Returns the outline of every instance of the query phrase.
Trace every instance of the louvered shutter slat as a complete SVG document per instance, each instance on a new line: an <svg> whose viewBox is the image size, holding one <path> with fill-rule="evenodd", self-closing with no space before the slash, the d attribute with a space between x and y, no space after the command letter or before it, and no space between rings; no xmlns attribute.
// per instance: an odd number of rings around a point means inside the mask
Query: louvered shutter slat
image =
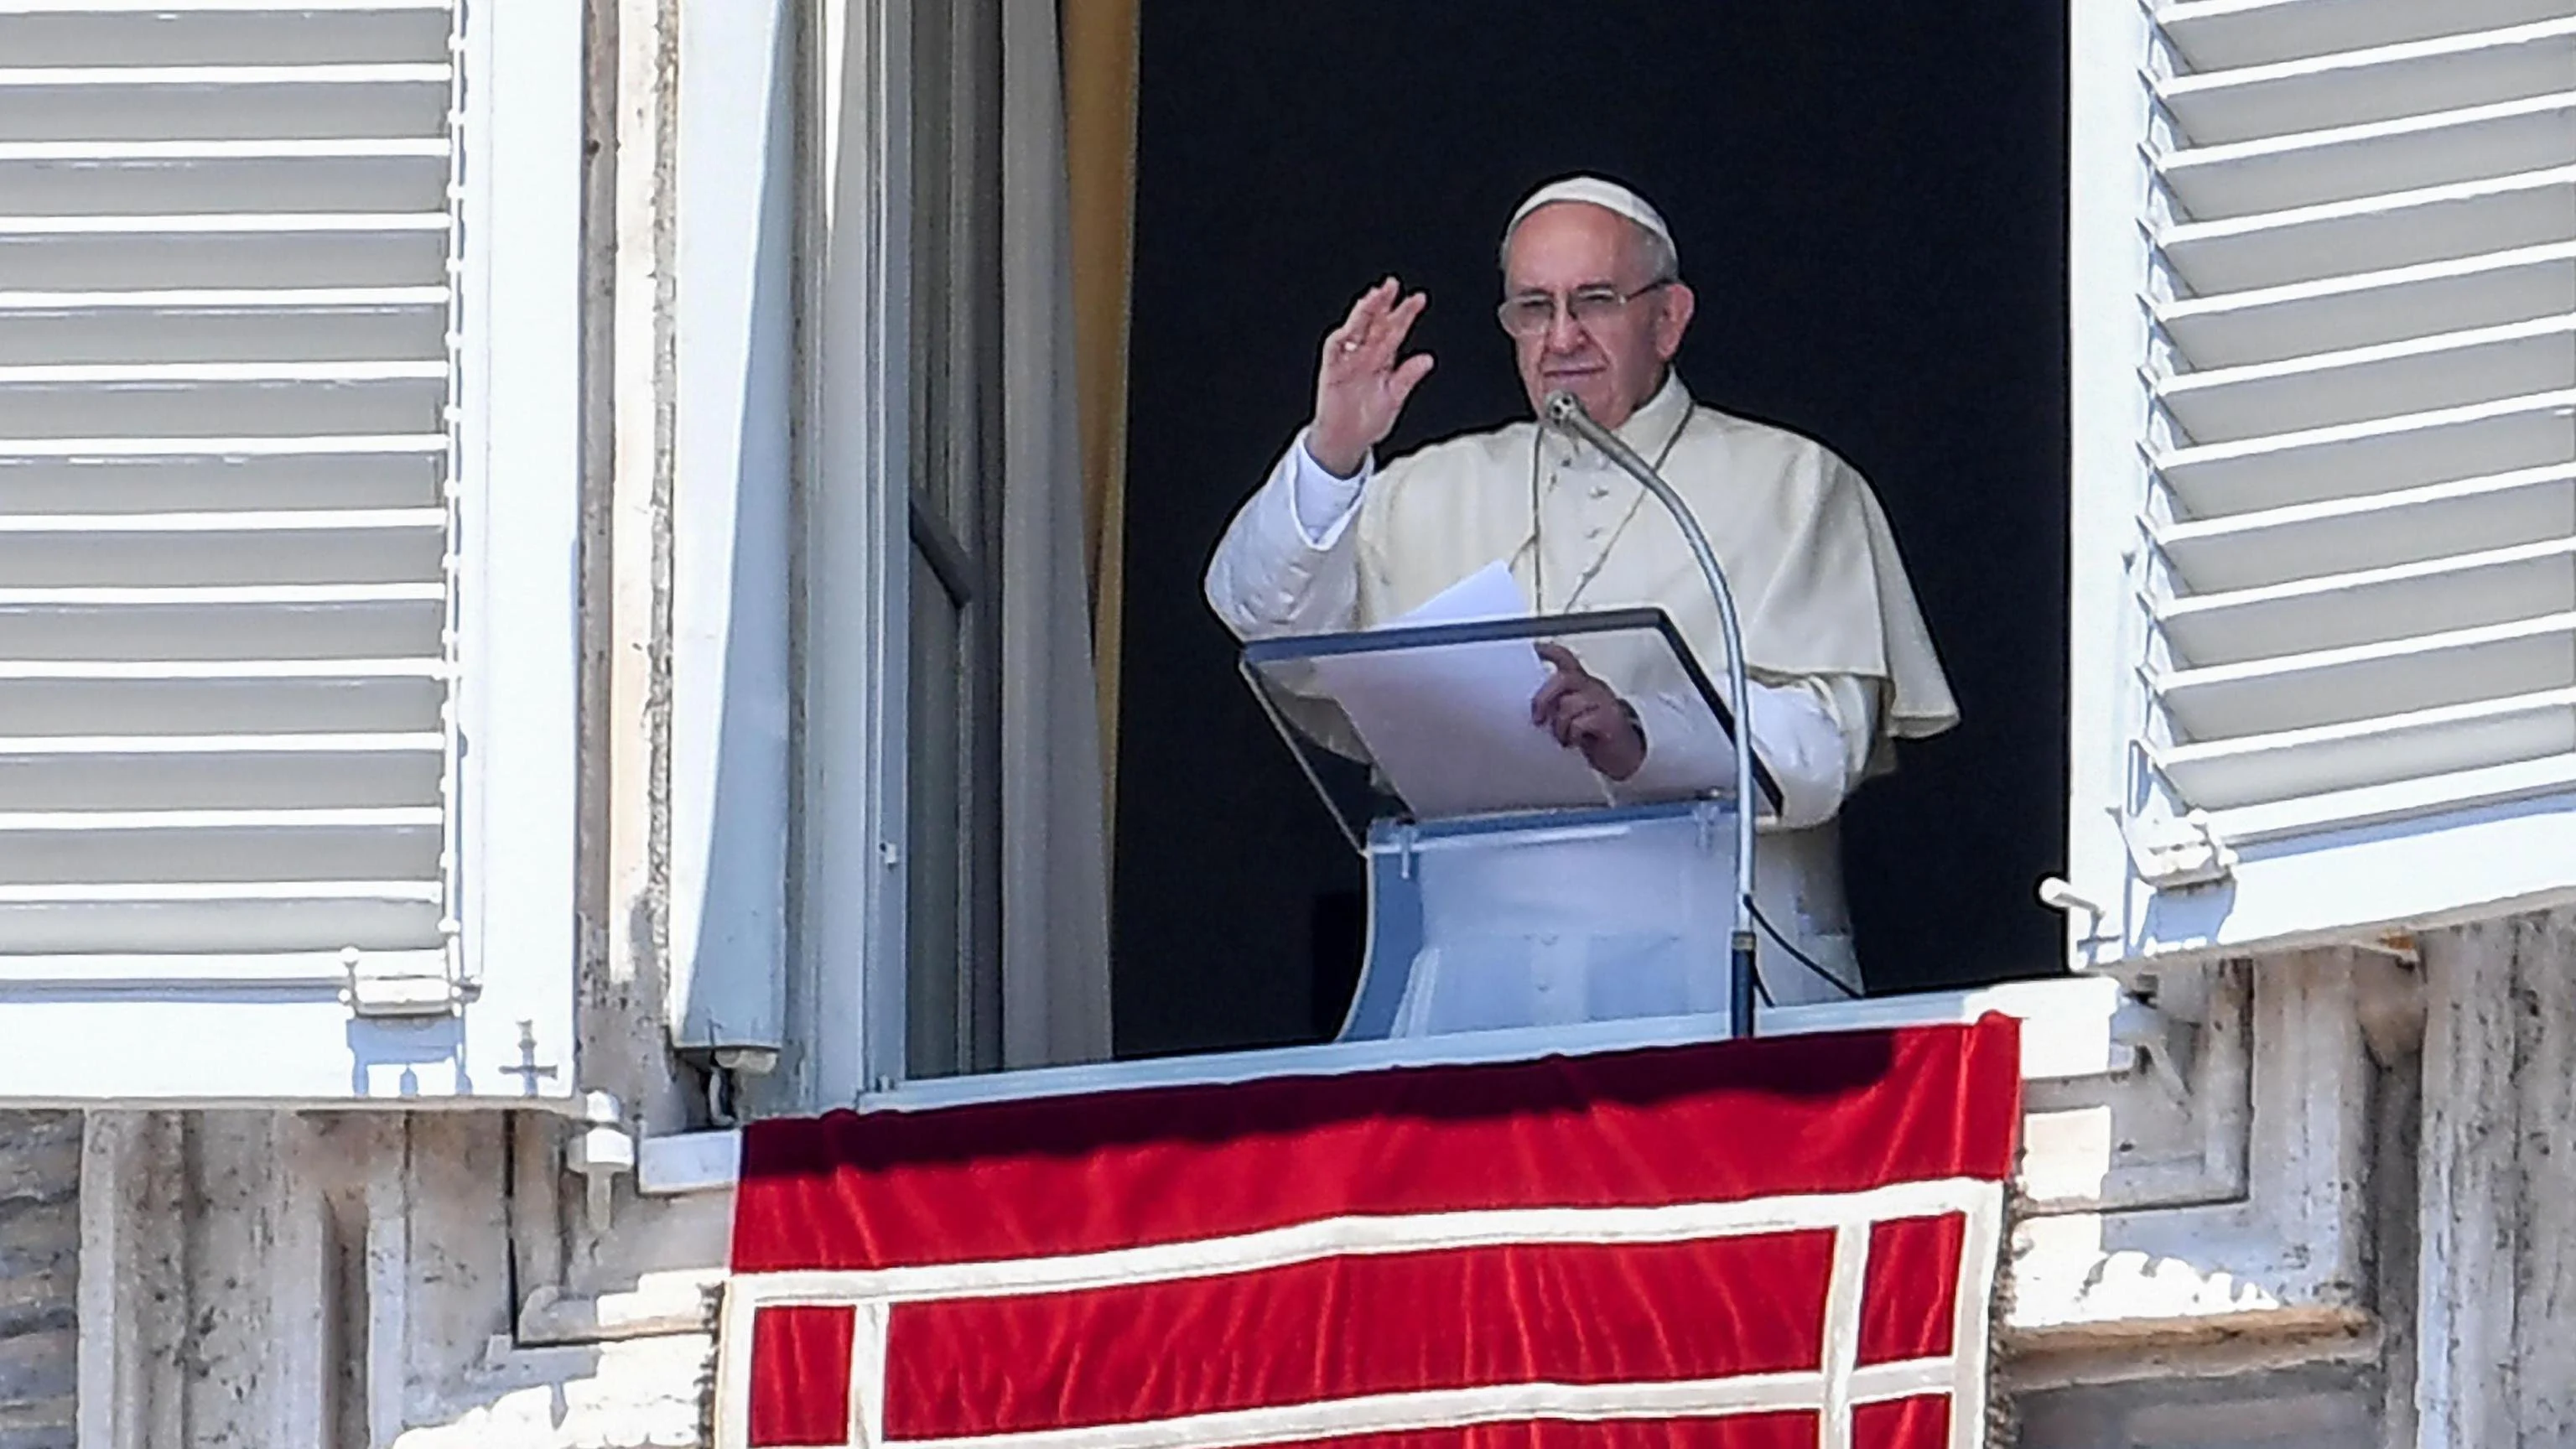
<svg viewBox="0 0 2576 1449"><path fill-rule="evenodd" d="M326 974L343 950L444 957L453 902L451 391L453 13L446 4L0 3L0 979L152 981L248 971Z"/></svg>
<svg viewBox="0 0 2576 1449"><path fill-rule="evenodd" d="M2436 6L2415 0L2171 0L2155 9L2162 35L2194 73L2307 61L2317 57L2567 18L2561 0L2447 0Z"/></svg>
<svg viewBox="0 0 2576 1449"><path fill-rule="evenodd" d="M2322 578L2364 573L2426 555L2449 559L2558 538L2576 508L2576 464L2561 464L2444 484L2256 511L2158 528L2155 539L2173 568L2202 596L2256 588L2275 575L2280 548L2299 547Z"/></svg>
<svg viewBox="0 0 2576 1449"><path fill-rule="evenodd" d="M2576 23L2561 19L2503 29L2454 33L2392 46L2306 55L2265 67L2197 66L2197 73L2168 79L2156 91L2183 131L2202 147L2312 132L2336 126L2428 116L2485 104L2564 91L2576 66Z"/></svg>
<svg viewBox="0 0 2576 1449"><path fill-rule="evenodd" d="M2280 361L2207 370L2168 380L2155 393L2166 414L2195 441L2213 443L2266 437L2508 397L2547 393L2576 367L2576 316L2553 316Z"/></svg>
<svg viewBox="0 0 2576 1449"><path fill-rule="evenodd" d="M2576 307L2576 244L2556 243L2373 273L2325 278L2275 288L2171 300L2154 309L2159 327L2203 366L2217 367L2285 360L2311 348L2348 349L2425 337L2450 326L2474 328L2546 315L2551 309Z"/></svg>

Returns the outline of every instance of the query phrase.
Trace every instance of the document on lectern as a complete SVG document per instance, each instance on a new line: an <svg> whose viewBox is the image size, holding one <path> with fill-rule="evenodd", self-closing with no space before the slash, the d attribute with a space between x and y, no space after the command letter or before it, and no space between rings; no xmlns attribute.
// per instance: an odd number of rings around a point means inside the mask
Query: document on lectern
<svg viewBox="0 0 2576 1449"><path fill-rule="evenodd" d="M1379 653L1343 653L1312 660L1316 685L1338 704L1389 785L1421 817L1441 817L1500 810L1602 805L1609 798L1604 785L1577 749L1568 748L1530 717L1530 703L1551 672L1528 639L1440 644ZM1522 617L1527 612L1517 585L1499 561L1453 586L1409 614L1387 621L1387 629Z"/></svg>

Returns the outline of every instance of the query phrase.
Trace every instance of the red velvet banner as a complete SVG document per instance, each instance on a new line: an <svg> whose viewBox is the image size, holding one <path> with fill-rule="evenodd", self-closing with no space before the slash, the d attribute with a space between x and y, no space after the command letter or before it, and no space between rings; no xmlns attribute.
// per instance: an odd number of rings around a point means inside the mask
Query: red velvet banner
<svg viewBox="0 0 2576 1449"><path fill-rule="evenodd" d="M743 1449L849 1445L1086 1449L1305 1444L1429 1449L1622 1449L1631 1444L1969 1446L1982 1438L1988 1309L2019 1107L2017 1022L1993 1016L1975 1025L1790 1038L1492 1065L1427 1067L761 1123L746 1134L718 1403L720 1442Z"/></svg>

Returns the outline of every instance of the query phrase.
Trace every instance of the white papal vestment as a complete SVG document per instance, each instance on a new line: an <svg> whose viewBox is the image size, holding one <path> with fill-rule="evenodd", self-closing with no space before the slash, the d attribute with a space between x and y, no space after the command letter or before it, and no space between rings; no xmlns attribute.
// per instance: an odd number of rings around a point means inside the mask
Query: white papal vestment
<svg viewBox="0 0 2576 1449"><path fill-rule="evenodd" d="M1782 787L1782 811L1757 844L1757 898L1770 922L1856 988L1834 818L1849 790L1893 764L1893 741L1932 735L1955 724L1957 711L1879 505L1857 471L1814 440L1698 405L1671 376L1617 431L1688 501L1730 578L1745 635L1755 747ZM1712 679L1724 679L1725 651L1718 613L1679 530L1637 483L1580 440L1526 422L1439 442L1346 481L1323 472L1298 440L1231 523L1207 571L1206 596L1219 617L1243 640L1371 627L1399 616L1497 559L1505 561L1536 614L1653 606L1665 609ZM1417 986L1444 999L1409 994L1403 1020L1426 1032L1447 1021L1499 1027L1561 1018L1562 1002L1725 998L1722 984L1588 981L1594 971L1653 971L1657 953L1603 937L1469 962L1417 963ZM1732 785L1732 748L1647 648L1608 639L1577 642L1583 664L1637 708L1649 751L1637 775L1605 786L1612 801ZM1560 861L1533 879L1533 890L1610 901L1635 889L1635 878L1606 856L1599 871L1567 875ZM1819 1000L1836 994L1765 941L1763 980L1776 1002ZM1585 1016L1631 1013L1596 1005Z"/></svg>

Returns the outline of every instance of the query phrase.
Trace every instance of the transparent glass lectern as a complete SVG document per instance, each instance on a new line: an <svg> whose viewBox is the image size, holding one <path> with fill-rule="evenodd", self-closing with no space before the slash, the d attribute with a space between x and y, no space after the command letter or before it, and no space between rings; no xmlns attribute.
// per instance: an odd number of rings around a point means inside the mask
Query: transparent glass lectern
<svg viewBox="0 0 2576 1449"><path fill-rule="evenodd" d="M1246 646L1240 668L1284 741L1368 869L1367 953L1340 1039L1361 1040L1649 1017L1705 1016L1710 1037L1727 1035L1735 873L1734 715L1661 609L1643 608L1276 638ZM1529 700L1550 672L1534 646L1556 643L1642 708L1650 765L1615 787L1529 718ZM1370 765L1375 791L1361 800L1328 785L1319 748ZM1779 789L1757 758L1756 810L1776 812Z"/></svg>

